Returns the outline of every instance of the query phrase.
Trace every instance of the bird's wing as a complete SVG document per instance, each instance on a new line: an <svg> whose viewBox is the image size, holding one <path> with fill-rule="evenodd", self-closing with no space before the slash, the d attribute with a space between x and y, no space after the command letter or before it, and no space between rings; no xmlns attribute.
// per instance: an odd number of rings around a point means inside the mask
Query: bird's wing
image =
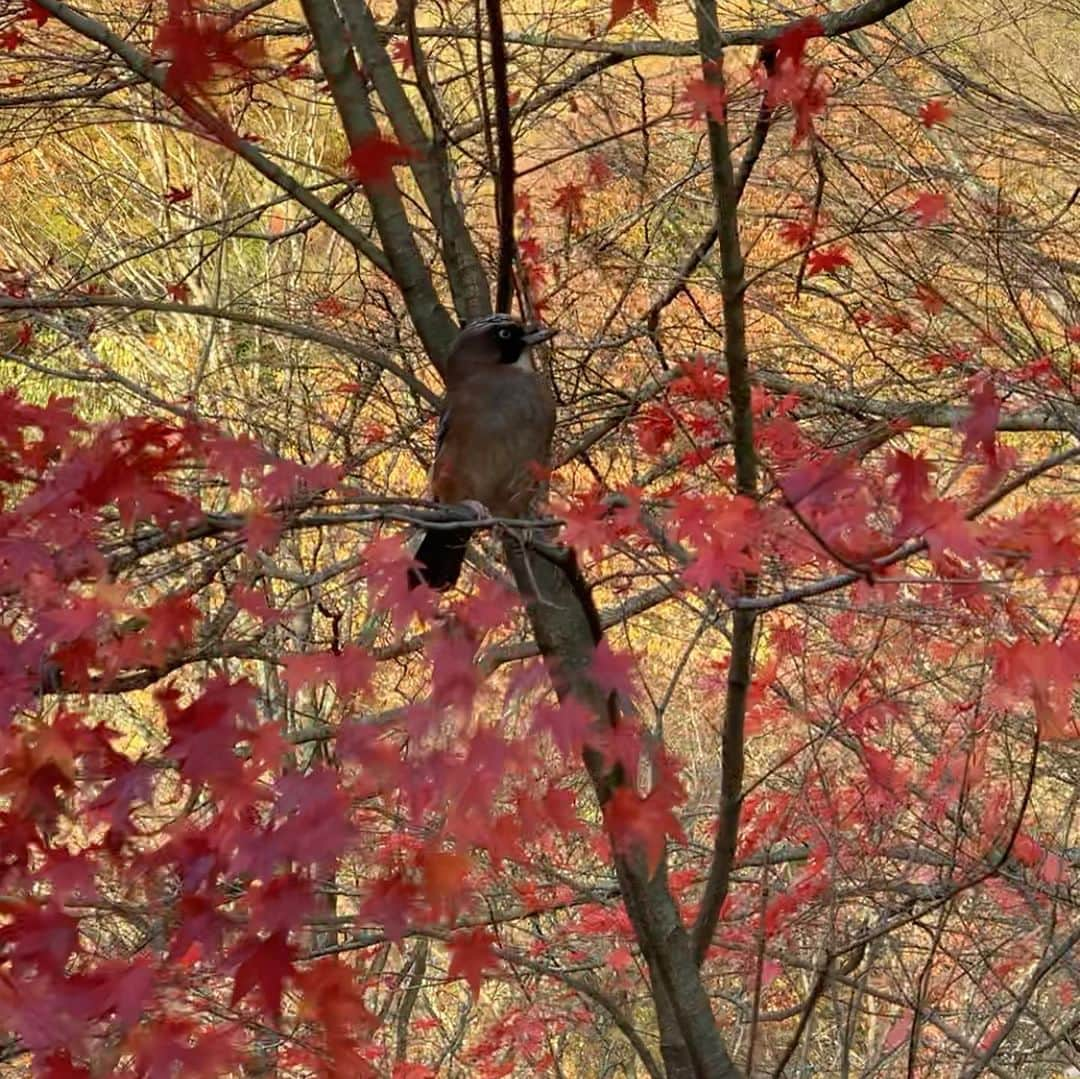
<svg viewBox="0 0 1080 1079"><path fill-rule="evenodd" d="M449 429L451 417L451 410L448 403L440 415L437 427L435 449L435 456L437 458L444 444L447 433Z"/></svg>

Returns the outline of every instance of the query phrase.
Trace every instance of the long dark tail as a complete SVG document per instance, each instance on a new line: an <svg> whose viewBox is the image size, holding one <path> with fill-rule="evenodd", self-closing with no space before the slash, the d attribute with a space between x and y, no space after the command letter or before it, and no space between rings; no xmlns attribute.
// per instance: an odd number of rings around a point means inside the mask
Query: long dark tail
<svg viewBox="0 0 1080 1079"><path fill-rule="evenodd" d="M440 592L450 589L458 580L473 530L466 528L428 530L414 556L419 564L418 568L409 571L409 589L425 584Z"/></svg>

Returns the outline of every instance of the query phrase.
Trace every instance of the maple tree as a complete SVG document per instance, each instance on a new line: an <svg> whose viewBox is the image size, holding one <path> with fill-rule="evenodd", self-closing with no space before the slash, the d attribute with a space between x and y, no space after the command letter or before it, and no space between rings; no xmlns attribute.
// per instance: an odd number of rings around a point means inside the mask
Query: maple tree
<svg viewBox="0 0 1080 1079"><path fill-rule="evenodd" d="M1069 32L1048 8L1007 27L911 0L753 9L621 0L597 9L498 2L427 11L411 4L0 1L0 183L0 875L0 1062L13 1076L509 1076L1054 1075L1079 1062L1075 908L1080 556L1075 479L1080 306L1075 289L1075 118L1047 78L1050 44ZM561 408L548 498L530 521L492 526L424 499L446 352L461 321L510 305L562 331L542 364ZM461 588L446 597L408 587L410 529L419 524L480 529Z"/></svg>

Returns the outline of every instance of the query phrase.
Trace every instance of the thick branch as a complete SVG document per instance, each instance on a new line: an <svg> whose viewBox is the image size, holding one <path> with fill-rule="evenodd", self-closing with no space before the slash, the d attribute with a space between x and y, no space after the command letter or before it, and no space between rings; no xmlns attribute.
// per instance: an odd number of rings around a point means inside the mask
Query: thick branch
<svg viewBox="0 0 1080 1079"><path fill-rule="evenodd" d="M437 133L434 141L428 141L383 43L383 39L366 0L353 0L341 6L350 34L362 57L365 74L369 75L399 140L416 152L408 164L430 213L443 248L449 283L459 318L465 320L490 313L490 297L485 272L460 206L453 196L453 172L444 141Z"/></svg>
<svg viewBox="0 0 1080 1079"><path fill-rule="evenodd" d="M440 372L457 329L435 290L430 272L418 248L414 231L405 211L401 193L392 179L389 183L365 183L364 188L394 281L401 293L411 320L429 355ZM368 89L355 61L344 24L330 0L302 0L302 6L340 118L350 145L354 146L379 133L368 95Z"/></svg>
<svg viewBox="0 0 1080 1079"><path fill-rule="evenodd" d="M497 278L496 309L505 312L509 310L513 287L513 263L515 252L514 224L515 202L515 156L510 114L508 73L501 0L486 0L491 42L491 61L498 153L496 180L496 218L499 230L499 248Z"/></svg>
<svg viewBox="0 0 1080 1079"><path fill-rule="evenodd" d="M207 305L187 304L124 296L64 296L60 295L17 299L0 296L0 310L63 310L109 308L195 316L215 319L262 328L297 339L312 341L383 369L396 376L417 395L435 407L439 407L441 398L409 371L380 351L350 339L323 330L252 312L226 309Z"/></svg>
<svg viewBox="0 0 1080 1079"><path fill-rule="evenodd" d="M737 1079L739 1072L728 1055L695 963L689 938L667 884L664 863L651 873L640 853L613 856L624 900L651 977L667 1074L702 1079ZM589 706L600 726L618 723L617 707L612 697L594 684L588 672L602 633L593 601L569 552L562 559L511 539L504 543L506 557L525 601L534 633L559 698L573 697ZM600 805L604 806L624 779L618 766L610 770L599 751L587 750L584 759Z"/></svg>
<svg viewBox="0 0 1080 1079"><path fill-rule="evenodd" d="M519 32L508 33L505 38L509 43L548 50L553 49L579 54L600 52L621 61L650 56L675 57L694 57L712 51L704 46L706 41L720 49L736 46L762 45L772 41L796 20L759 27L720 30L714 21L710 33L703 33L699 22L699 40L685 41L655 40L606 41L602 39L584 39ZM822 16L823 37L840 36L876 23L906 6L911 0L865 0L848 8ZM451 27L432 27L418 30L421 36L473 39L474 33Z"/></svg>
<svg viewBox="0 0 1080 1079"><path fill-rule="evenodd" d="M726 117L722 123L710 115L708 125L724 316L724 358L728 376L736 486L739 496L757 499L757 458L754 446L750 372L744 303L745 273L738 228L739 191L736 184ZM718 827L714 843L713 858L694 930L695 961L702 964L710 945L728 889L734 861L742 803L745 716L752 677L752 648L755 620L755 612L742 608L733 614L722 748L722 769ZM699 0L696 10L705 79L722 87L721 55L715 0ZM738 588L741 596L753 596L757 581L748 575Z"/></svg>

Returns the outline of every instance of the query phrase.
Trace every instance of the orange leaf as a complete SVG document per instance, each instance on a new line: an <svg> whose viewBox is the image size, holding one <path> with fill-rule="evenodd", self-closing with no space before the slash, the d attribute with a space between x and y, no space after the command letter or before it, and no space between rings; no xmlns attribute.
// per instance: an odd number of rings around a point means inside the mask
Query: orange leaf
<svg viewBox="0 0 1080 1079"><path fill-rule="evenodd" d="M464 891L465 883L471 868L471 861L466 855L453 852L428 851L424 853L421 858L423 877L423 891L434 912L439 913L449 910L456 906Z"/></svg>

